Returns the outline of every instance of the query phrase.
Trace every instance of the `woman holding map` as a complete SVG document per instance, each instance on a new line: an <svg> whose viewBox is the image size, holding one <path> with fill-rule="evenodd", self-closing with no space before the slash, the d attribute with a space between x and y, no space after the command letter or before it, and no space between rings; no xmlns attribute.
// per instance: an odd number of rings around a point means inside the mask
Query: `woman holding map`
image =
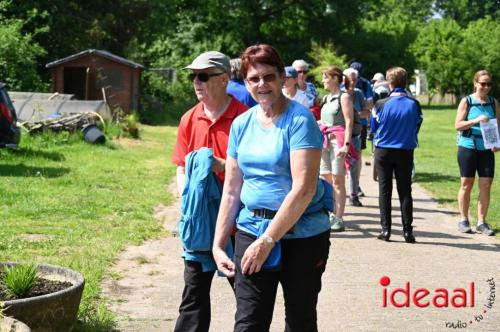
<svg viewBox="0 0 500 332"><path fill-rule="evenodd" d="M472 233L469 218L470 195L475 179L476 171L479 177L479 194L477 208L478 210L476 232L494 236L494 232L486 222L486 217L490 200L490 193L494 175L495 163L495 157L493 153L500 150L497 142L495 147L488 148L485 143L485 139L492 142L498 141L498 132L485 130L485 125L496 119L497 131L500 126L500 106L496 99L487 95L491 91L492 81L491 74L485 70L481 70L475 73L473 81L473 94L467 96L462 99L458 107L455 123L455 127L460 133L458 140L458 149L457 158L460 170L461 184L458 194L458 202L461 219L458 224L460 233Z"/></svg>

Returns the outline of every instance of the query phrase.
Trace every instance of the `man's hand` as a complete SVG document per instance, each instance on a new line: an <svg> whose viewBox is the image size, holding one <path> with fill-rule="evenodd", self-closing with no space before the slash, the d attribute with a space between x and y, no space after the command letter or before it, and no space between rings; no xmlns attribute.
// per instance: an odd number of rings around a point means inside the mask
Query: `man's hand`
<svg viewBox="0 0 500 332"><path fill-rule="evenodd" d="M241 261L241 265L242 273L250 275L256 273L260 271L262 266L269 255L274 245L275 244L265 242L261 237L252 243L246 250Z"/></svg>
<svg viewBox="0 0 500 332"><path fill-rule="evenodd" d="M217 173L224 172L225 170L225 160L221 158L217 157L214 156L214 160L212 166L212 171L213 171Z"/></svg>
<svg viewBox="0 0 500 332"><path fill-rule="evenodd" d="M235 277L234 276L236 271L235 268L235 264L231 261L227 255L224 250L218 247L214 247L212 251L214 259L217 265L218 270L221 272L229 278Z"/></svg>

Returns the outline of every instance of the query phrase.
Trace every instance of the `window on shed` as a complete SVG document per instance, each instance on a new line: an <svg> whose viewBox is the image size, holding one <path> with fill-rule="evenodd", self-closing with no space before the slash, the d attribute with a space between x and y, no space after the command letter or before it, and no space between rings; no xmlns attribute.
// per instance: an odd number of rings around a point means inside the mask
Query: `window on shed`
<svg viewBox="0 0 500 332"><path fill-rule="evenodd" d="M96 88L100 89L103 88L113 90L119 90L123 89L124 82L123 81L123 71L118 69L105 68L107 69L102 69L98 71L96 79Z"/></svg>

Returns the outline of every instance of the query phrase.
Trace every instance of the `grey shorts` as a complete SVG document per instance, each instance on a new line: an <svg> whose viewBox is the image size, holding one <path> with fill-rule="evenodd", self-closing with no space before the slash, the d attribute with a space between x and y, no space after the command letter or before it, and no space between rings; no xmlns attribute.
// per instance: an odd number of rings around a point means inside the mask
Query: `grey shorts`
<svg viewBox="0 0 500 332"><path fill-rule="evenodd" d="M346 176L345 158L336 156L338 150L337 141L335 138L335 135L330 135L327 148L323 148L321 157L320 172L321 175L330 174L341 176Z"/></svg>

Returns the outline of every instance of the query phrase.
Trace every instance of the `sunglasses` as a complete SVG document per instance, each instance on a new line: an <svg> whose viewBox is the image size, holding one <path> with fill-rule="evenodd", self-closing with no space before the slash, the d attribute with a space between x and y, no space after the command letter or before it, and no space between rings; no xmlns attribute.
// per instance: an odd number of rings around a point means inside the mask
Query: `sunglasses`
<svg viewBox="0 0 500 332"><path fill-rule="evenodd" d="M246 78L247 82L254 84L258 84L262 79L265 83L269 83L275 81L277 77L276 78L276 74L272 73L274 74L269 74L262 76L254 76Z"/></svg>
<svg viewBox="0 0 500 332"><path fill-rule="evenodd" d="M308 70L297 70L297 73L299 74L303 73L301 74L307 74L308 72Z"/></svg>
<svg viewBox="0 0 500 332"><path fill-rule="evenodd" d="M490 82L476 82L482 86L480 87L491 87L492 85L492 83Z"/></svg>
<svg viewBox="0 0 500 332"><path fill-rule="evenodd" d="M210 74L202 72L203 73L192 73L188 76L191 81L194 81L197 77L199 81L203 82L207 82L211 77L218 76L219 76L225 73L223 72L222 72Z"/></svg>

